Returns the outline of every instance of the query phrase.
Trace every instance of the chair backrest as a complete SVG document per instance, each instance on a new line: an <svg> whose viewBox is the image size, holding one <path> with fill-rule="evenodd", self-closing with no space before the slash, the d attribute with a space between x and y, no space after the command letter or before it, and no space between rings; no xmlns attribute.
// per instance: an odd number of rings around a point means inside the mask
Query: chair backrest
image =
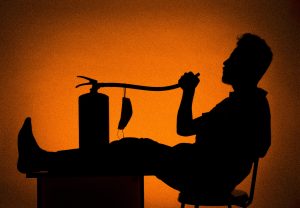
<svg viewBox="0 0 300 208"><path fill-rule="evenodd" d="M254 160L253 167L252 178L251 183L249 196L249 200L247 201L247 205L250 205L252 203L254 196L255 186L257 174L258 166L259 158L257 158Z"/></svg>

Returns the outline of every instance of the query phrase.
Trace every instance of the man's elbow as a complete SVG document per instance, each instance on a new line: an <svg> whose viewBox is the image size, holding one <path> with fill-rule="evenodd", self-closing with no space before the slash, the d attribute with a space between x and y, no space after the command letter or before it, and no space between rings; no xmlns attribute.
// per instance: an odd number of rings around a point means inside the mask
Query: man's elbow
<svg viewBox="0 0 300 208"><path fill-rule="evenodd" d="M181 136L190 136L194 134L190 129L184 128L178 128L177 126L177 134Z"/></svg>

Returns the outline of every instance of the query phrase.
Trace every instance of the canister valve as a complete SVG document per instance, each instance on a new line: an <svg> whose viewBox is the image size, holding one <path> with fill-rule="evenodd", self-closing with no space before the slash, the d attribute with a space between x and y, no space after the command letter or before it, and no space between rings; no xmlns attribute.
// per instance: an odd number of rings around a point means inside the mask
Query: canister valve
<svg viewBox="0 0 300 208"><path fill-rule="evenodd" d="M99 89L98 85L98 81L94 79L84 76L77 76L77 77L85 79L89 81L90 82L79 84L75 87L77 88L85 85L92 85L91 89L90 90L91 93L97 93L98 88Z"/></svg>

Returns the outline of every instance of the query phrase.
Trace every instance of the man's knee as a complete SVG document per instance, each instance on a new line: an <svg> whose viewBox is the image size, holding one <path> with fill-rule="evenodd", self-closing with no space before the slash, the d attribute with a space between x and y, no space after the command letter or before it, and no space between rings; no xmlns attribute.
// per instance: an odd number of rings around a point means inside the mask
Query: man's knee
<svg viewBox="0 0 300 208"><path fill-rule="evenodd" d="M122 139L111 142L111 144L120 144L137 145L143 145L141 144L150 145L159 144L159 143L151 139L147 138L142 138L128 137L124 137L126 138L122 138Z"/></svg>
<svg viewBox="0 0 300 208"><path fill-rule="evenodd" d="M110 144L114 144L112 145L119 144L125 144L129 143L136 142L140 139L132 137L131 137L127 137L117 140L111 142Z"/></svg>

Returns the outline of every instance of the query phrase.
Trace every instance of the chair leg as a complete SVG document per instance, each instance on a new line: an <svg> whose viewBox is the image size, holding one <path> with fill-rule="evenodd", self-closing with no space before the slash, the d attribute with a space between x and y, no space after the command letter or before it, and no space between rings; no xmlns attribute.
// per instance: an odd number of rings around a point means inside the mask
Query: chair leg
<svg viewBox="0 0 300 208"><path fill-rule="evenodd" d="M228 208L232 208L231 204L228 204Z"/></svg>
<svg viewBox="0 0 300 208"><path fill-rule="evenodd" d="M185 204L183 203L181 203L181 208L185 208Z"/></svg>
<svg viewBox="0 0 300 208"><path fill-rule="evenodd" d="M199 205L195 205L195 208L199 208Z"/></svg>

